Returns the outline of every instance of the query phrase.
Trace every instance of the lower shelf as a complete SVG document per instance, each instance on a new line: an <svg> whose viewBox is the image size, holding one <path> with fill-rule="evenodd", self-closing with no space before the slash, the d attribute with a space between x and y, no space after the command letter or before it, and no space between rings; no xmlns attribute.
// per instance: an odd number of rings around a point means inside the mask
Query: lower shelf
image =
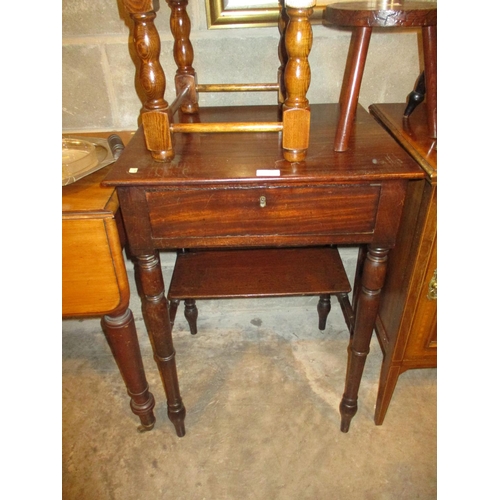
<svg viewBox="0 0 500 500"><path fill-rule="evenodd" d="M340 256L336 247L311 247L304 248L246 249L189 251L178 254L168 294L170 320L173 326L178 305L181 299L185 301L184 313L189 325L191 334L196 334L198 311L196 304L196 299L248 298L286 296L319 295L318 307L319 329L324 331L328 314L331 308L330 295L337 295L348 329L352 331L354 315L347 294L352 290Z"/></svg>
<svg viewBox="0 0 500 500"><path fill-rule="evenodd" d="M309 295L327 295L350 292L351 288L338 251L335 247L292 248L194 251L178 254L168 294L168 299L202 299Z"/></svg>

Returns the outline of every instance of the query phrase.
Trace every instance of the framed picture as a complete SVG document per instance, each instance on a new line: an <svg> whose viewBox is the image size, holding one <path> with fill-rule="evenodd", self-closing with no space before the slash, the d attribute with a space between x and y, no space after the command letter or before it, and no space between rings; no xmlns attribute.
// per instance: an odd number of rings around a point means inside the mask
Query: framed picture
<svg viewBox="0 0 500 500"><path fill-rule="evenodd" d="M275 26L277 25L279 14L279 0L253 0L249 1L239 0L206 0L206 6L207 20L209 29ZM326 5L333 2L335 0L317 0L317 4L311 17L311 23L321 23L322 13Z"/></svg>

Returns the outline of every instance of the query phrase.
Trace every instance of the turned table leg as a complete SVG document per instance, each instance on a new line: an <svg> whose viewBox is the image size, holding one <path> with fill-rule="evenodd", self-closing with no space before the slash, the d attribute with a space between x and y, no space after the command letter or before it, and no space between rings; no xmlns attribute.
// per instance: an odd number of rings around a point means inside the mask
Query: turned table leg
<svg viewBox="0 0 500 500"><path fill-rule="evenodd" d="M180 395L175 358L175 350L173 344L167 300L165 296L164 284L158 252L153 253L155 254L138 256L137 261L138 265L137 270L140 283L144 320L149 333L154 353L155 360L159 368L167 398L168 415L176 430L177 435L181 437L185 435L184 421L186 412Z"/></svg>
<svg viewBox="0 0 500 500"><path fill-rule="evenodd" d="M317 310L319 318L319 322L318 326L321 331L325 330L326 326L326 323L328 315L331 310L331 302L330 295L324 294L320 296L317 306Z"/></svg>
<svg viewBox="0 0 500 500"><path fill-rule="evenodd" d="M381 292L385 278L387 263L388 248L368 246L367 252L360 275L360 281L357 293L355 313L354 331L348 349L348 361L344 394L340 404L341 422L341 432L348 432L351 421L357 411L357 402L358 392L366 358L369 352L369 347L379 306Z"/></svg>
<svg viewBox="0 0 500 500"><path fill-rule="evenodd" d="M186 299L185 302L184 315L187 321L189 326L190 332L193 335L197 334L197 326L198 310L196 305L196 301L193 299Z"/></svg>
<svg viewBox="0 0 500 500"><path fill-rule="evenodd" d="M131 399L130 404L132 412L139 417L142 425L137 430L146 431L153 429L155 422L154 410L155 402L154 397L149 391L141 356L133 315L129 308L124 313L116 315L107 315L102 318L101 324L112 353L125 383L129 395Z"/></svg>
<svg viewBox="0 0 500 500"><path fill-rule="evenodd" d="M172 330L175 322L175 318L177 313L178 306L180 302L180 300L178 299L174 299L169 301L169 315L171 327Z"/></svg>

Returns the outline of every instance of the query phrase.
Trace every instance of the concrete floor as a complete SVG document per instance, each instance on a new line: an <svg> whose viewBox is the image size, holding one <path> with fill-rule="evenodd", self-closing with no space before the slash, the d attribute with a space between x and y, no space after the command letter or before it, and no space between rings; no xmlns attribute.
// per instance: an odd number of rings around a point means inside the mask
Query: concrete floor
<svg viewBox="0 0 500 500"><path fill-rule="evenodd" d="M179 500L302 499L433 499L437 497L436 433L436 369L414 370L404 373L400 378L383 426L374 426L373 417L382 354L374 336L359 394L359 409L347 434L341 433L338 406L343 392L348 336L337 301L332 299L332 309L324 333L317 329L316 297L199 301L199 334L191 337L180 307L174 331L180 386L186 410L186 437L178 438L168 418L161 381L154 362L131 272L131 308L134 314L150 389L156 399L156 427L149 433L136 432L139 422L129 409L129 399L97 319L63 320L63 458L63 499L174 499ZM341 254L351 275L356 257L351 248ZM167 284L171 267L166 263L165 278Z"/></svg>

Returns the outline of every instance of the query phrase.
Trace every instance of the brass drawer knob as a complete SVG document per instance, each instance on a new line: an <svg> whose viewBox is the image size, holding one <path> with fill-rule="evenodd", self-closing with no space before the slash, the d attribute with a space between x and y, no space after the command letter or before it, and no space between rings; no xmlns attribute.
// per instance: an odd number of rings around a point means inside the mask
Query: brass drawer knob
<svg viewBox="0 0 500 500"><path fill-rule="evenodd" d="M429 283L428 290L427 298L430 300L437 300L437 270L435 270L432 278Z"/></svg>
<svg viewBox="0 0 500 500"><path fill-rule="evenodd" d="M261 196L259 200L260 207L264 208L266 205L266 198L265 196Z"/></svg>

